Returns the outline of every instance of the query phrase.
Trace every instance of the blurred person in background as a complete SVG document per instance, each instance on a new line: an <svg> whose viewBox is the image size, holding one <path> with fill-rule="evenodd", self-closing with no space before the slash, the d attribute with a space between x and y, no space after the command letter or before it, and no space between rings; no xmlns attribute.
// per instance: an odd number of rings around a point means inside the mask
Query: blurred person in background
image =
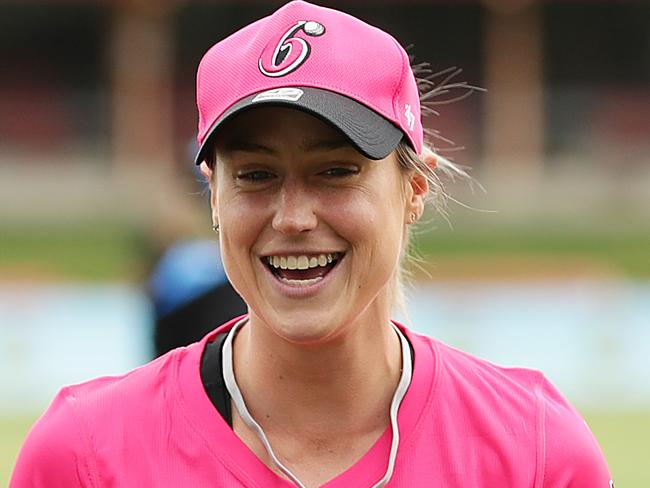
<svg viewBox="0 0 650 488"><path fill-rule="evenodd" d="M221 259L218 242L213 239L180 239L164 250L157 262L148 281L147 291L153 305L154 323L154 352L156 357L178 347L185 346L202 338L216 326L233 317L244 314L247 310L245 305L228 280ZM192 159L196 151L196 144L190 144L193 150Z"/></svg>
<svg viewBox="0 0 650 488"><path fill-rule="evenodd" d="M415 77L405 51L390 35L344 13L296 1L212 46L199 65L197 89L200 149L196 159L210 185L213 224L219 235L221 254L228 279L247 304L248 314L224 323L193 345L175 350L126 375L99 379L63 389L29 434L15 468L11 487L134 486L203 486L456 487L613 487L599 446L581 417L540 372L519 368L503 368L447 346L390 319L401 298L400 261L406 255L411 227L421 218L427 202L445 200L437 172L460 170L425 147L420 103L435 94L436 86Z"/></svg>
<svg viewBox="0 0 650 488"><path fill-rule="evenodd" d="M246 310L245 305L228 280L222 265L217 242L205 239L193 239L176 242L166 250L158 262L149 280L148 289L152 301L154 314L154 344L156 357L161 355L175 348L187 345L200 339L217 325L235 316L242 315Z"/></svg>

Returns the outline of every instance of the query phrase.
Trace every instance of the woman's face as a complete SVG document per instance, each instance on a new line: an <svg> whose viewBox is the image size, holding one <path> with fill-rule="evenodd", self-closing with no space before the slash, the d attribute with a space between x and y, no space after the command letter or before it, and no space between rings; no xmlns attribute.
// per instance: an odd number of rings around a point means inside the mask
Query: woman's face
<svg viewBox="0 0 650 488"><path fill-rule="evenodd" d="M405 235L405 225L411 213L420 214L426 184L400 170L394 154L381 161L370 161L354 149L340 132L313 116L289 108L265 107L245 112L228 123L220 133L216 149L217 160L211 180L213 218L219 223L222 258L230 281L249 306L252 319L259 318L276 334L293 343L324 343L345 332L347 325L365 317L371 320L388 316L391 304L391 284L396 273Z"/></svg>

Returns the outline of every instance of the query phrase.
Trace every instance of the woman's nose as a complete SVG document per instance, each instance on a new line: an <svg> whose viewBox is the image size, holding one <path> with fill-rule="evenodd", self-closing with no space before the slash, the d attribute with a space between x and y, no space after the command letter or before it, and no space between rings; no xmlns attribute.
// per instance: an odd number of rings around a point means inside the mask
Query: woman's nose
<svg viewBox="0 0 650 488"><path fill-rule="evenodd" d="M309 190L300 184L290 184L284 185L278 195L276 206L272 222L272 227L277 231L289 235L295 235L306 231L313 230L317 225L317 217L314 211L314 197Z"/></svg>

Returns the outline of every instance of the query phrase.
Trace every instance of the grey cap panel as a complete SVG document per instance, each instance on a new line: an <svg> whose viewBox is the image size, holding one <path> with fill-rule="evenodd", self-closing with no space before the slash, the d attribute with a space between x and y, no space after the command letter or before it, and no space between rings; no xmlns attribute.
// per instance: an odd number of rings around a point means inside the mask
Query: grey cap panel
<svg viewBox="0 0 650 488"><path fill-rule="evenodd" d="M348 97L332 92L320 89L307 87L289 87L304 92L298 97L266 97L255 94L247 97L235 103L213 124L195 158L195 163L199 164L206 159L207 153L211 149L216 131L221 125L235 115L260 106L280 106L298 109L311 114L334 126L349 138L354 147L366 157L373 160L379 160L388 156L400 142L404 134L400 129L382 116L360 103Z"/></svg>

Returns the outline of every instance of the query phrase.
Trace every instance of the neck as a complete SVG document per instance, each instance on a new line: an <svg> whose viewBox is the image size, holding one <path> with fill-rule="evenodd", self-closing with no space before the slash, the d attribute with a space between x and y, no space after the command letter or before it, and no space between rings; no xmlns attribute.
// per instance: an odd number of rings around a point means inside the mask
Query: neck
<svg viewBox="0 0 650 488"><path fill-rule="evenodd" d="M390 325L387 314L368 314L343 327L344 332L326 343L306 346L289 342L275 334L259 317L252 314L248 323L242 327L234 343L234 361L235 375L250 412L257 421L272 428L286 429L297 434L308 432L318 435L328 431L332 436L352 430L361 433L383 430L388 424L389 405L400 376L401 358L399 339Z"/></svg>

